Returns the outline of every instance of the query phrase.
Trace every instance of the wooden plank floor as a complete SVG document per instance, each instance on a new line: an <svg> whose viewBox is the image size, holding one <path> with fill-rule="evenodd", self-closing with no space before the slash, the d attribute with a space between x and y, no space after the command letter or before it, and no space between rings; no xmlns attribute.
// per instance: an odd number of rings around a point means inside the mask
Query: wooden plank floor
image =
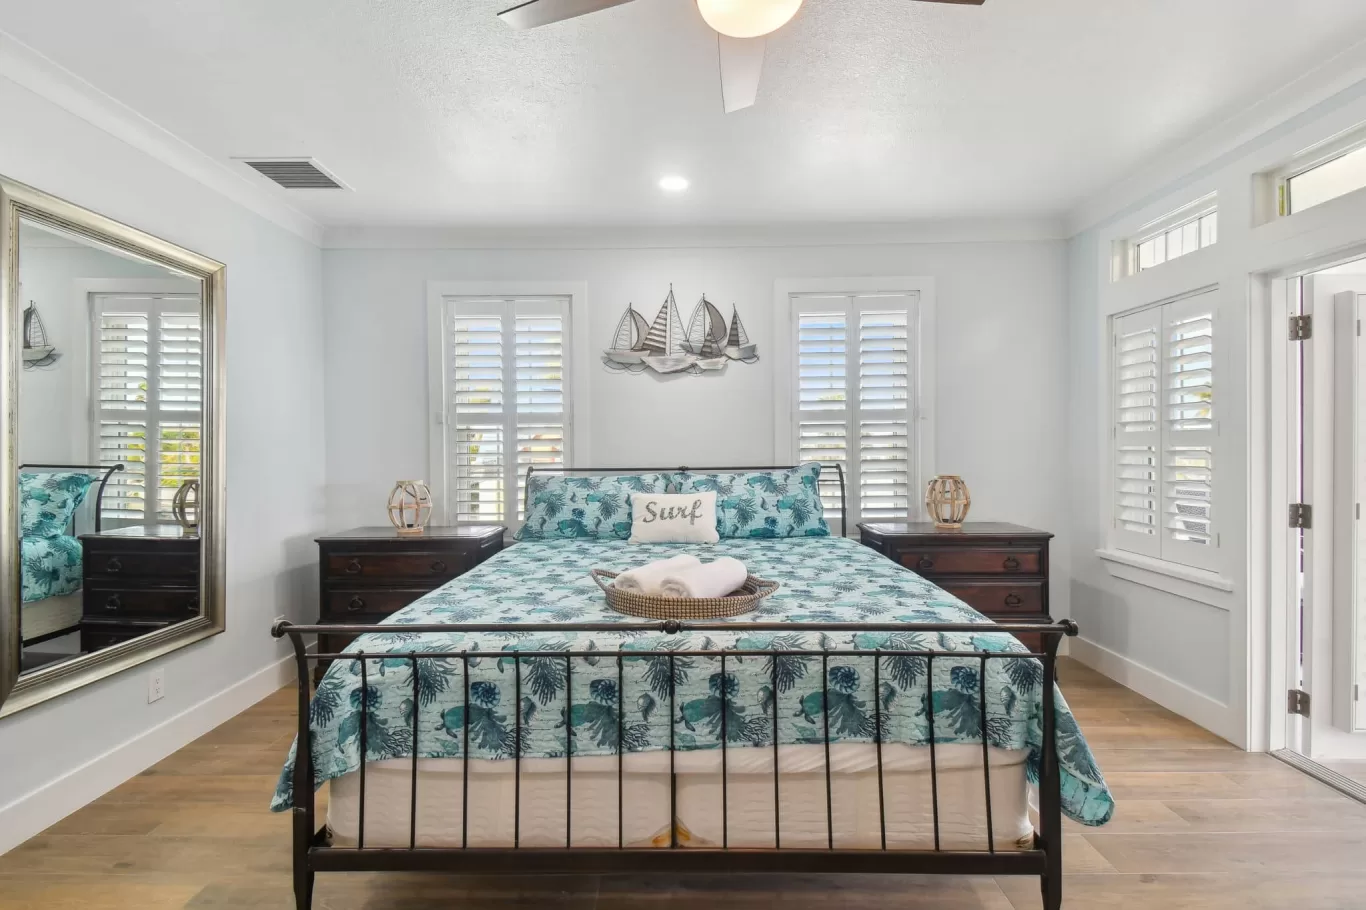
<svg viewBox="0 0 1366 910"><path fill-rule="evenodd" d="M1245 753L1076 663L1066 662L1061 671L1066 693L1111 783L1119 808L1110 826L1092 830L1067 822L1065 906L1077 910L1132 908L1358 910L1366 904L1366 808L1267 756ZM0 909L158 910L162 908L291 908L289 818L265 810L294 727L292 688L258 704L0 859ZM408 908L678 908L704 905L709 910L782 906L786 910L937 908L941 910L1032 910L1041 906L1036 879L943 879L884 876L572 877L509 880L432 876L319 875L315 907L331 910L404 910Z"/></svg>

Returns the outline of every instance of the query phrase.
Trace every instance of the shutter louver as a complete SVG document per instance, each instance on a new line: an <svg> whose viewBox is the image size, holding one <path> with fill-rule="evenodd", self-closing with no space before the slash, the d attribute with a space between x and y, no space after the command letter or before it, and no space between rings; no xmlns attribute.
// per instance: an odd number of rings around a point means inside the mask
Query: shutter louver
<svg viewBox="0 0 1366 910"><path fill-rule="evenodd" d="M858 360L859 378L859 454L858 475L859 515L862 520L905 518L910 510L909 355L908 312L904 309L887 311L865 310L859 314L860 331Z"/></svg>
<svg viewBox="0 0 1366 910"><path fill-rule="evenodd" d="M799 462L837 462L848 465L849 436L848 391L848 319L842 310L800 312L797 318L797 395L798 399L797 444ZM822 484L823 505L829 517L838 520L840 500L836 492Z"/></svg>
<svg viewBox="0 0 1366 910"><path fill-rule="evenodd" d="M504 516L506 463L504 412L504 334L502 317L496 311L490 315L453 315L452 320L452 406L451 423L454 428L453 462L455 519L460 522L501 521Z"/></svg>
<svg viewBox="0 0 1366 910"><path fill-rule="evenodd" d="M159 320L160 329L157 350L159 409L198 412L202 407L202 331L200 317L196 314L163 312Z"/></svg>
<svg viewBox="0 0 1366 910"><path fill-rule="evenodd" d="M102 420L99 427L98 460L101 465L110 466L122 463L125 470L111 474L101 501L103 518L139 522L144 519L146 502L147 436L146 423Z"/></svg>
<svg viewBox="0 0 1366 910"><path fill-rule="evenodd" d="M1213 543L1212 519L1213 435L1215 427L1213 408L1213 349L1214 315L1210 308L1170 305L1166 323L1164 479L1166 532L1170 540L1206 547Z"/></svg>
<svg viewBox="0 0 1366 910"><path fill-rule="evenodd" d="M105 410L146 410L149 373L149 318L147 313L105 311L100 314L99 325L100 336L99 389L100 409Z"/></svg>
<svg viewBox="0 0 1366 910"><path fill-rule="evenodd" d="M1160 498L1158 459L1159 359L1158 328L1152 313L1141 313L1116 320L1115 365L1114 385L1115 393L1115 522L1118 529L1152 538L1157 532Z"/></svg>
<svg viewBox="0 0 1366 910"><path fill-rule="evenodd" d="M448 402L446 442L447 516L456 523L501 523L524 519L525 472L530 465L562 465L567 463L568 411L567 361L568 309L565 300L448 298L443 304L449 332L443 392Z"/></svg>
<svg viewBox="0 0 1366 910"><path fill-rule="evenodd" d="M565 428L564 337L564 317L558 313L539 315L522 312L537 308L532 304L517 303L515 321L517 416L517 437L516 480L518 521L525 518L525 485L527 468L532 465L563 465Z"/></svg>

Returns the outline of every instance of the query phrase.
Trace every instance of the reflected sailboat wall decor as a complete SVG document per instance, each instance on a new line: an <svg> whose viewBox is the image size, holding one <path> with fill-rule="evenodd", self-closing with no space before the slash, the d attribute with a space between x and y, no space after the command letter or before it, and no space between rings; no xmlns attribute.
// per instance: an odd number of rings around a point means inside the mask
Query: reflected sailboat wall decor
<svg viewBox="0 0 1366 910"><path fill-rule="evenodd" d="M603 364L612 371L639 372L649 369L660 374L723 372L732 360L750 363L758 362L757 345L751 343L734 304L732 319L729 327L720 310L703 295L694 308L685 330L671 285L666 299L652 322L648 322L630 305L619 321L609 347L603 354Z"/></svg>

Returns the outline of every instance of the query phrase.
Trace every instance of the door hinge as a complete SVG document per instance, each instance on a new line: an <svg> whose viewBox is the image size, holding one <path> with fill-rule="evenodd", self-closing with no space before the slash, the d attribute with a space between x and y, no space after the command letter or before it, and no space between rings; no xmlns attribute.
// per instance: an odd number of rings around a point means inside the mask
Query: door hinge
<svg viewBox="0 0 1366 910"><path fill-rule="evenodd" d="M1289 527L1299 529L1312 529L1312 505L1304 503L1291 503L1289 507Z"/></svg>
<svg viewBox="0 0 1366 910"><path fill-rule="evenodd" d="M1312 335L1312 315L1299 315L1289 317L1289 341L1304 341L1310 339Z"/></svg>
<svg viewBox="0 0 1366 910"><path fill-rule="evenodd" d="M1310 698L1309 694L1301 690L1293 689L1288 691L1287 696L1287 713L1306 717L1310 716Z"/></svg>

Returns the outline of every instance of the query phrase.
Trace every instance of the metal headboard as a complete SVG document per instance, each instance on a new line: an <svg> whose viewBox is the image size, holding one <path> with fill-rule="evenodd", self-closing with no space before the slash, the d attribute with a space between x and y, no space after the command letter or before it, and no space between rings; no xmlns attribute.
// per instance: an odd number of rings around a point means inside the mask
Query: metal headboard
<svg viewBox="0 0 1366 910"><path fill-rule="evenodd" d="M37 469L74 471L96 474L99 478L94 508L94 530L97 534L101 531L102 513L102 500L106 485L114 472L122 472L125 468L124 463L118 463L112 466L100 465L27 464L20 465L18 470ZM73 514L72 521L72 530L74 531L75 518Z"/></svg>
<svg viewBox="0 0 1366 910"><path fill-rule="evenodd" d="M533 465L528 466L523 494L522 511L529 513L529 504L525 501L533 473L595 475L658 473L697 473L702 474L793 470L801 465L718 467L631 467L573 468L556 465ZM820 464L822 469L817 481L818 485L837 486L839 492L841 537L847 536L847 504L845 478L843 466L838 462L806 462Z"/></svg>

